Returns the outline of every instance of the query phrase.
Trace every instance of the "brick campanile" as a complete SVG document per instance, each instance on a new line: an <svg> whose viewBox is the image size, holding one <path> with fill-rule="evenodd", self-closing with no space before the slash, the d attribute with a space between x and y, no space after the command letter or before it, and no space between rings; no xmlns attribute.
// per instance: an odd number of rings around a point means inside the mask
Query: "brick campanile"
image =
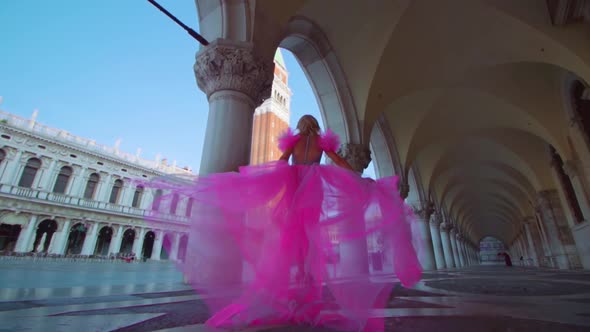
<svg viewBox="0 0 590 332"><path fill-rule="evenodd" d="M280 49L277 49L274 60L275 67L271 98L265 100L261 106L256 109L253 122L252 145L250 164L254 165L276 160L280 157L281 153L279 149L277 140L280 135L288 129L289 125L291 91L288 86L288 75Z"/></svg>

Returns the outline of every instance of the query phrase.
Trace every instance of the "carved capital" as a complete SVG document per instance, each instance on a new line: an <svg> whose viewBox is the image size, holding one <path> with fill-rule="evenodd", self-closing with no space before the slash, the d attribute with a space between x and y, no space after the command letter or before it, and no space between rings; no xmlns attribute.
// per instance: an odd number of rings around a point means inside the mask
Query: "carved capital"
<svg viewBox="0 0 590 332"><path fill-rule="evenodd" d="M535 217L530 216L526 216L523 218L523 222L525 225L533 223L535 219L533 218Z"/></svg>
<svg viewBox="0 0 590 332"><path fill-rule="evenodd" d="M215 91L230 90L241 92L250 97L256 106L260 105L264 100L270 97L274 75L274 65L271 59L265 60L255 54L251 44L242 44L230 43L224 40L216 40L197 54L196 62L194 66L198 87L207 94L208 99Z"/></svg>
<svg viewBox="0 0 590 332"><path fill-rule="evenodd" d="M444 232L450 232L452 230L452 226L451 224L447 222L444 222L440 224L440 230Z"/></svg>
<svg viewBox="0 0 590 332"><path fill-rule="evenodd" d="M544 209L551 209L551 197L553 194L553 190L543 190L538 192L537 197L537 209L540 209L541 212Z"/></svg>
<svg viewBox="0 0 590 332"><path fill-rule="evenodd" d="M413 205L412 204L412 209L415 215L421 218L421 219L428 220L430 219L430 217L434 211L434 204L430 202L429 202L425 204L420 204L420 203Z"/></svg>
<svg viewBox="0 0 590 332"><path fill-rule="evenodd" d="M345 144L342 144L337 153L349 163L356 172L362 173L368 166L371 161L371 152L369 148L361 144L356 144L349 143Z"/></svg>
<svg viewBox="0 0 590 332"><path fill-rule="evenodd" d="M409 185L405 179L403 180L399 179L401 180L398 182L398 186L401 198L404 199L408 197L409 192L410 188Z"/></svg>
<svg viewBox="0 0 590 332"><path fill-rule="evenodd" d="M442 221L442 216L438 213L433 213L431 216L430 220L430 224L435 227L440 227L440 225Z"/></svg>

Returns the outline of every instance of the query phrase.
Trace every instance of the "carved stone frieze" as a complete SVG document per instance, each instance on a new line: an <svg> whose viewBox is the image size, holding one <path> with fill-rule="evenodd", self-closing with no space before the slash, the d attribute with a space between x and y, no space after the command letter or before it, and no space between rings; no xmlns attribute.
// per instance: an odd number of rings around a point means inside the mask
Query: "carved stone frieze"
<svg viewBox="0 0 590 332"><path fill-rule="evenodd" d="M219 40L212 43L197 54L196 62L194 66L198 87L210 97L214 92L224 90L232 90L241 92L250 97L256 106L260 105L264 100L270 97L274 75L274 64L271 59L265 60L255 54L250 45L237 45Z"/></svg>

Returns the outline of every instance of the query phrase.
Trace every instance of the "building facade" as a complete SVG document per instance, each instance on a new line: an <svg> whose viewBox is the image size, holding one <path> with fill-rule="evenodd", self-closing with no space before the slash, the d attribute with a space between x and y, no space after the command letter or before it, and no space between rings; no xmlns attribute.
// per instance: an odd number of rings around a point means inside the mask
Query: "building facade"
<svg viewBox="0 0 590 332"><path fill-rule="evenodd" d="M140 182L157 177L175 175L183 177L192 177L191 169L170 165L164 160L148 160L118 150L118 146L110 147L97 144L93 141L36 122L36 112L30 120L0 111L0 252L28 254L33 253L59 256L111 257L121 255L155 260L166 259L183 260L188 239L188 218L192 210L192 201L187 197L173 197L174 202L161 209L158 197L166 193L143 187ZM146 215L155 220L146 223Z"/></svg>
<svg viewBox="0 0 590 332"><path fill-rule="evenodd" d="M252 144L251 156L250 164L256 165L276 160L280 157L281 153L278 147L277 138L289 128L291 91L288 86L288 74L280 49L277 49L274 60L274 76L271 97L265 100L255 111L253 121Z"/></svg>

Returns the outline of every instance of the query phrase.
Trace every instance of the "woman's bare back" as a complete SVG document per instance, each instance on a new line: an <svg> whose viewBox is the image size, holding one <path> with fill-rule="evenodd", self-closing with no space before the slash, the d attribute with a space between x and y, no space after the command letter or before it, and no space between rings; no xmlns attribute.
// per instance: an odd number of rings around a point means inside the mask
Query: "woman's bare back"
<svg viewBox="0 0 590 332"><path fill-rule="evenodd" d="M319 145L319 140L320 136L316 135L308 136L301 135L300 139L298 141L294 147L292 156L294 164L304 164L319 163L321 159L323 152ZM307 151L307 157L306 154L306 149Z"/></svg>

